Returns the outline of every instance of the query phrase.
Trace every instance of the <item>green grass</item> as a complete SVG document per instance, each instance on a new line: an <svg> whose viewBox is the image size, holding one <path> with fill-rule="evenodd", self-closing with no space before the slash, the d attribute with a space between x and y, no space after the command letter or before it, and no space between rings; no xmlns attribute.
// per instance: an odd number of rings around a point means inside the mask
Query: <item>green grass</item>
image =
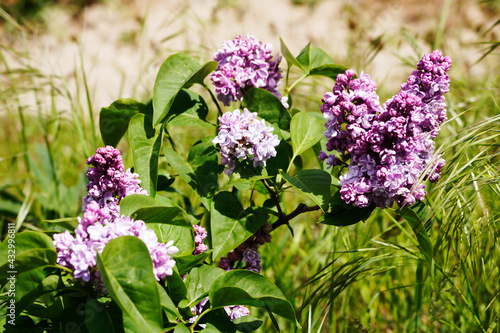
<svg viewBox="0 0 500 333"><path fill-rule="evenodd" d="M367 222L344 228L316 224L320 214L316 212L301 215L292 221L293 235L286 227L275 230L271 244L262 247L263 274L280 287L296 309L303 330L294 327L280 318L276 318L283 332L500 332L500 200L500 135L499 66L498 55L492 52L479 61L489 63L489 76L479 79L471 79L463 68L461 54L451 55L455 61L451 74L451 87L447 99L449 106L449 118L437 139L436 146L447 161L441 180L436 184L427 184L428 194L426 198L432 213L425 225L433 247L433 266L429 265L420 259L412 230L394 211L376 209ZM59 230L57 225L46 220L73 217L80 213L81 198L85 192L85 160L102 142L96 128L97 115L101 105L94 105L88 88L83 64L77 69L76 89L71 89L63 78L43 75L31 65L28 49L13 49L0 45L0 116L5 129L0 132L1 147L0 152L0 225L4 239L7 222L15 221L20 229ZM321 96L329 87L329 81L307 79L298 89L294 107L307 111L318 110ZM179 148L184 153L196 139L182 127L170 133L176 142L184 142ZM368 64L378 53L376 46L354 57L348 65ZM284 194L284 210L291 212L302 199L294 191ZM436 31L436 44L445 43L447 36L442 21L447 17L444 11ZM188 195L188 201L197 213L201 212L195 195L190 195L188 188L179 185L178 190ZM275 331L268 315L252 309L254 315L265 319L262 332ZM425 48L404 31L399 38L413 44L416 53ZM130 154L124 139L119 147L125 155L126 165L130 167ZM311 150L308 160L309 166L318 166ZM212 113L209 117L215 117L216 110L205 95ZM13 66L7 59L13 57L22 64ZM396 92L380 91L381 96L391 96ZM27 38L22 27L18 27L21 38ZM200 138L213 132L205 131L197 134ZM402 59L402 63L414 63L413 59ZM484 45L476 44L478 51L484 50ZM61 100L70 107L61 108ZM242 198L248 198L249 193L242 193Z"/></svg>

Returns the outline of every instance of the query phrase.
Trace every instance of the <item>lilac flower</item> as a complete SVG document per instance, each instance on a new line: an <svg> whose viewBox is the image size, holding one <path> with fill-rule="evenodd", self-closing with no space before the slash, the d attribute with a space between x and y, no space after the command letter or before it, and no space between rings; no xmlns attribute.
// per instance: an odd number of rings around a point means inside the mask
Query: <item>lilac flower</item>
<svg viewBox="0 0 500 333"><path fill-rule="evenodd" d="M227 314L230 318L231 320L235 320L236 319L250 314L250 310L246 307L242 305L237 305L239 306L228 306L224 307L225 310Z"/></svg>
<svg viewBox="0 0 500 333"><path fill-rule="evenodd" d="M260 273L261 269L261 260L259 252L255 249L248 247L243 253L243 260L246 264L245 269L253 271L257 273Z"/></svg>
<svg viewBox="0 0 500 333"><path fill-rule="evenodd" d="M281 95L277 89L279 82L282 77L279 65L281 58L278 53L274 61L272 59L272 45L263 43L254 37L248 34L244 40L241 35L236 37L234 40L224 41L223 46L214 56L214 60L218 61L218 66L215 72L210 76L215 86L218 99L228 106L233 102L242 100L245 91L252 87L261 88L267 90L280 99ZM282 103L286 105L287 100L282 98Z"/></svg>
<svg viewBox="0 0 500 333"><path fill-rule="evenodd" d="M140 187L139 175L130 171L130 169L125 171L121 155L119 151L111 146L107 146L96 149L96 154L87 159L87 164L94 165L87 170L87 177L89 181L87 185L88 194L83 200L83 209L86 210L87 205L93 201L97 202L100 207L108 207L112 215L116 217L119 216L119 202L125 197L132 194L143 194L147 195L148 193Z"/></svg>
<svg viewBox="0 0 500 333"><path fill-rule="evenodd" d="M422 178L435 182L439 179L441 169L445 164L444 160L434 154L434 143L432 139L437 136L441 124L446 118L446 106L443 94L449 90L449 77L446 72L450 69L451 61L449 57L443 57L439 50L425 55L417 65L417 70L413 72L396 95L380 106L375 83L362 73L357 80L352 69L338 75L337 81L331 93L325 94L321 110L326 120L324 133L328 141L326 146L328 151L336 150L343 156L348 156L350 160L346 173L339 177L341 199L347 203L363 208L373 203L382 208L389 207L396 202L401 206L410 205L426 196L425 185L418 183ZM321 152L319 159L331 166L343 163L332 154Z"/></svg>
<svg viewBox="0 0 500 333"><path fill-rule="evenodd" d="M204 240L207 236L207 232L206 232L205 228L202 227L198 225L194 225L195 243L195 248L192 254L196 255L200 254L208 249L208 246L204 244Z"/></svg>
<svg viewBox="0 0 500 333"><path fill-rule="evenodd" d="M53 238L55 238L53 242L57 252L57 256L58 256L56 261L59 265L67 267L70 265L69 262L71 257L71 253L69 249L74 241L74 237L67 231L63 232L65 233L54 234Z"/></svg>
<svg viewBox="0 0 500 333"><path fill-rule="evenodd" d="M129 170L125 171L119 151L110 146L97 149L97 153L88 159L87 163L95 165L88 170L89 183L87 187L89 193L84 199L84 210L82 218L78 218L79 224L75 231L74 237L67 231L53 236L58 257L57 263L73 270L73 277L87 282L92 281L96 288L106 292L102 278L96 266L96 254L102 252L109 241L121 236L135 236L142 240L147 247L153 262L153 271L158 281L173 273L172 269L176 262L170 256L178 251L171 241L166 244L160 243L154 231L147 228L145 222L120 215L118 205L121 199L131 194L147 194L139 185L138 176Z"/></svg>
<svg viewBox="0 0 500 333"><path fill-rule="evenodd" d="M219 145L222 158L221 163L230 167L224 171L228 175L232 174L239 160L248 160L253 161L253 167L266 166L267 159L276 156L276 152L275 147L279 145L279 140L277 135L273 135L273 127L267 126L264 120L256 120L257 113L253 113L245 108L241 113L238 108L232 112L225 112L219 119L220 125L218 135L212 142Z"/></svg>

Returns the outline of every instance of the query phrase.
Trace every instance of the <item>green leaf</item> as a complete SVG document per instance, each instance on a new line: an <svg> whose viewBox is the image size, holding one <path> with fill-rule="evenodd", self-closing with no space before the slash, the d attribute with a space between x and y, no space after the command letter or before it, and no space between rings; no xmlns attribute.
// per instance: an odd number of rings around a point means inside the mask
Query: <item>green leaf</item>
<svg viewBox="0 0 500 333"><path fill-rule="evenodd" d="M325 52L321 49L316 47L311 48L309 43L301 52L297 58L305 72L310 76L324 76L336 80L337 75L344 72L348 69L343 66L335 64L332 58Z"/></svg>
<svg viewBox="0 0 500 333"><path fill-rule="evenodd" d="M116 147L122 137L127 131L131 118L138 113L146 105L132 99L127 98L125 99L120 99L112 103L109 107L105 107L101 109L99 123L101 135L105 145L110 145Z"/></svg>
<svg viewBox="0 0 500 333"><path fill-rule="evenodd" d="M416 235L420 250L425 257L429 265L433 264L432 263L433 257L433 251L432 244L428 236L424 226L427 217L429 212L429 208L423 202L419 201L410 207L404 207L400 212L401 216L407 221Z"/></svg>
<svg viewBox="0 0 500 333"><path fill-rule="evenodd" d="M156 279L153 272L153 264L147 247L139 238L131 236L122 236L110 241L103 250L102 255L97 254L97 265L109 294L123 312L125 328L137 332L162 332L162 317L160 301Z"/></svg>
<svg viewBox="0 0 500 333"><path fill-rule="evenodd" d="M137 172L142 183L141 184L144 189L153 197L156 195L156 189L158 173L158 162L162 139L162 128L152 129L150 118L141 113L136 115L130 120L129 131L129 142L131 146L133 154L135 172Z"/></svg>
<svg viewBox="0 0 500 333"><path fill-rule="evenodd" d="M309 73L310 67L310 44L312 43L308 43L304 49L300 52L296 59L302 66L302 67L306 73Z"/></svg>
<svg viewBox="0 0 500 333"><path fill-rule="evenodd" d="M353 205L346 204L341 198L339 190L330 200L329 204L330 208L328 212L325 213L324 218L320 223L329 225L342 226L349 226L368 219L372 212L376 207L376 205L372 203L370 206L364 208L360 208Z"/></svg>
<svg viewBox="0 0 500 333"><path fill-rule="evenodd" d="M15 309L17 314L19 314L40 297L47 294L64 288L64 285L58 275L54 275L55 269L46 267L41 267L39 268L33 269L23 273L12 275L16 277L15 284L15 301L16 305ZM11 283L8 282L1 291L6 294L10 291Z"/></svg>
<svg viewBox="0 0 500 333"><path fill-rule="evenodd" d="M78 226L78 218L76 217L69 217L67 218L62 218L50 220L45 220L43 221L49 223L53 224L57 224L58 226L62 227L71 231L74 231Z"/></svg>
<svg viewBox="0 0 500 333"><path fill-rule="evenodd" d="M175 333L191 333L191 331L182 323L180 323L175 327L174 332Z"/></svg>
<svg viewBox="0 0 500 333"><path fill-rule="evenodd" d="M176 152L169 148L164 149L165 156L168 162L172 167L181 177L185 181L195 190L204 206L208 209L210 208L210 198L214 195L218 185L218 176L217 172L218 166L217 154L215 148L211 142L207 141L196 144L191 150L186 161Z"/></svg>
<svg viewBox="0 0 500 333"><path fill-rule="evenodd" d="M181 316L177 308L174 304L170 297L165 290L160 284L157 284L158 288L158 292L160 297L160 303L170 323L177 323L177 319L182 317Z"/></svg>
<svg viewBox="0 0 500 333"><path fill-rule="evenodd" d="M202 97L198 94L190 90L181 89L177 95L169 113L168 126L199 126L205 128L213 128L215 125L206 121L206 117L208 113L208 106Z"/></svg>
<svg viewBox="0 0 500 333"><path fill-rule="evenodd" d="M232 270L220 276L213 282L209 292L209 297L212 308L215 308L232 305L245 305L258 307L272 312L294 323L296 322L295 312L292 306L277 286L261 275L251 271L243 270Z"/></svg>
<svg viewBox="0 0 500 333"><path fill-rule="evenodd" d="M252 112L257 112L258 116L263 119L272 124L277 124L281 130L289 131L291 118L289 113L282 103L280 99L268 91L260 88L251 88L245 93L242 104L242 108L246 108Z"/></svg>
<svg viewBox="0 0 500 333"><path fill-rule="evenodd" d="M252 332L256 330L262 325L263 321L253 317L249 315L248 315L232 320L236 327L236 332L247 333L248 333Z"/></svg>
<svg viewBox="0 0 500 333"><path fill-rule="evenodd" d="M333 60L326 52L321 49L317 47L314 47L310 49L309 57L310 59L310 69L312 70L317 67L329 64L334 64Z"/></svg>
<svg viewBox="0 0 500 333"><path fill-rule="evenodd" d="M120 214L131 217L136 211L142 208L147 207L160 207L164 206L162 203L146 195L138 194L134 194L127 196L121 200L120 205Z"/></svg>
<svg viewBox="0 0 500 333"><path fill-rule="evenodd" d="M179 53L169 56L161 66L157 76L153 90L153 107L154 111L153 118L153 126L156 126L164 118L168 115L176 96L182 88L187 88L193 84L197 83L202 84L206 76L215 69L218 65L216 61L211 61L201 65L193 58L186 54Z"/></svg>
<svg viewBox="0 0 500 333"><path fill-rule="evenodd" d="M122 313L115 303L111 302L107 306L95 299L89 298L85 304L85 326L89 332L105 332L120 333L124 332Z"/></svg>
<svg viewBox="0 0 500 333"><path fill-rule="evenodd" d="M292 54L280 36L280 47L281 53L286 60L289 68L292 65L296 66L301 69L305 72L307 72L299 62Z"/></svg>
<svg viewBox="0 0 500 333"><path fill-rule="evenodd" d="M330 78L334 80L335 81L338 74L344 73L348 68L340 65L332 64L326 64L311 69L311 70L308 75L322 76Z"/></svg>
<svg viewBox="0 0 500 333"><path fill-rule="evenodd" d="M325 123L320 114L311 112L299 112L293 116L291 123L291 127L290 131L292 143L294 157L298 156L316 144L323 137L323 133L325 129Z"/></svg>
<svg viewBox="0 0 500 333"><path fill-rule="evenodd" d="M206 328L199 332L204 333L248 333L253 332L259 328L262 325L263 321L257 319L249 315L238 318L231 320L223 308L219 308L217 309L211 310L203 316L199 322L199 324L206 324Z"/></svg>
<svg viewBox="0 0 500 333"><path fill-rule="evenodd" d="M47 266L55 266L56 264L57 254L52 239L48 236L40 232L27 231L15 234L15 251L11 248L9 250L9 241L10 237L7 237L0 245L0 253L5 254L0 256L0 285L4 285L8 276L14 273L8 273L14 271L18 274L24 273L34 269L36 269ZM10 267L9 259L8 255L12 255L15 254L15 260L14 267Z"/></svg>
<svg viewBox="0 0 500 333"><path fill-rule="evenodd" d="M192 226L188 228L180 226L158 223L147 223L147 227L153 230L158 237L158 241L164 243L168 243L168 241L173 241L173 245L179 249L179 252L173 255L173 257L190 255L193 251L195 246L194 239L194 232Z"/></svg>
<svg viewBox="0 0 500 333"><path fill-rule="evenodd" d="M317 74L318 70L317 68L325 66L333 65L334 63L332 58L325 52L321 49L316 47L311 48L309 43L300 53L297 57L297 59L300 63L305 71L308 75L321 75Z"/></svg>
<svg viewBox="0 0 500 333"><path fill-rule="evenodd" d="M165 281L166 281L166 285L169 291L168 293L174 303L176 304L185 299L187 294L187 290L183 280L178 271L176 267L174 267L172 276L166 276Z"/></svg>
<svg viewBox="0 0 500 333"><path fill-rule="evenodd" d="M201 265L203 266L193 268L187 275L185 280L185 284L187 288L187 294L189 302L189 307L192 307L207 296L213 281L226 272L220 268L206 265Z"/></svg>
<svg viewBox="0 0 500 333"><path fill-rule="evenodd" d="M323 211L327 211L328 204L331 194L330 188L331 178L330 174L326 171L314 169L306 169L299 172L293 177L283 172L281 174L285 180L298 190L302 192L312 199Z"/></svg>
<svg viewBox="0 0 500 333"><path fill-rule="evenodd" d="M147 223L155 223L172 225L177 226L181 226L187 228L192 229L192 226L189 215L179 206L166 206L149 196L138 194L126 196L120 203L120 214L131 217L131 218L141 220Z"/></svg>
<svg viewBox="0 0 500 333"><path fill-rule="evenodd" d="M212 243L214 244L213 261L235 248L252 235L267 221L267 213L264 209L255 207L244 210L238 199L230 192L223 191L217 194L213 199L211 210L211 221Z"/></svg>
<svg viewBox="0 0 500 333"><path fill-rule="evenodd" d="M196 255L188 254L190 255L180 256L175 258L176 264L177 269L179 270L179 274L182 275L186 274L190 270L194 267L202 264L210 254L213 250L208 250L200 254Z"/></svg>

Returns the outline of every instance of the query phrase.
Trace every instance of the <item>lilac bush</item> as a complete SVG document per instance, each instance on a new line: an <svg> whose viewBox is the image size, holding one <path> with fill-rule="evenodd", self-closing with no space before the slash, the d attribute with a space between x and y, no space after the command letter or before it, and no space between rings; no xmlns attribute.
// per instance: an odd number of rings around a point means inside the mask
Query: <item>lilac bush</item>
<svg viewBox="0 0 500 333"><path fill-rule="evenodd" d="M277 97L281 99L281 95L277 89L282 77L279 65L281 58L278 53L273 61L272 44L263 43L254 37L248 34L245 39L241 35L236 37L234 40L224 41L223 46L214 56L214 60L218 62L218 66L215 72L211 75L211 79L214 84L218 99L223 102L224 105L229 106L231 102L241 101L246 90L252 87L262 88L270 92Z"/></svg>
<svg viewBox="0 0 500 333"><path fill-rule="evenodd" d="M451 59L442 55L439 50L423 56L416 69L401 87L401 91L381 106L376 91L376 83L367 75L362 73L359 78L355 78L354 71L350 70L338 75L333 91L325 94L321 109L326 121L327 151L337 151L340 156L323 152L318 156L330 166L342 164L349 157L348 171L339 178L341 199L362 208L374 203L380 208L391 207L395 202L401 207L411 205L425 196L425 186L420 179L428 179L433 183L439 179L441 169L446 162L438 155L434 155L434 143L432 139L437 136L441 124L446 118L446 106L444 96L449 87L449 77L447 73L451 66Z"/></svg>
<svg viewBox="0 0 500 333"><path fill-rule="evenodd" d="M315 221L328 225L347 226L367 219L376 207L392 207L396 202L402 209L395 211L404 218L411 215L411 226L417 234L422 230L415 211L425 203L407 208L426 195L424 181L437 182L445 162L435 151L434 140L446 118L445 94L449 87L450 59L437 51L425 55L396 95L384 103L380 103L376 83L365 73L358 75L337 64L321 49L307 45L296 59L281 40L283 54L289 65L304 73L292 84L286 75L286 94L303 79L316 74L337 80L333 89L323 96L321 110L323 117L317 112L283 108L284 101L277 89L281 78L280 55L273 58L271 46L248 35L224 42L214 61L201 64L187 54L173 54L160 67L151 102L145 104L129 99L120 100L101 110L100 124L105 144L118 144L127 131L135 167L148 191L142 189L138 174L125 169L120 151L110 146L99 148L89 159L87 194L83 199L83 213L75 230L56 233L52 237L31 231L19 234L21 247L40 243L47 255L40 267L60 268L57 276L49 269L46 277L59 278L57 293L66 296L68 290L80 289L91 295L79 300L88 309L96 303L107 311L94 311L97 322L84 315L77 324L94 332L104 329L95 323L108 323L114 331L133 330L148 332L197 331L205 330L254 332L262 322L250 316L250 307L257 307L280 316L291 323L290 328L298 323L295 309L280 289L263 274L266 262L261 246L270 243L272 231L284 225L293 233L293 219L304 213L316 212ZM223 114L211 90L210 95L219 112L217 127L212 126L207 104L201 95L187 90L195 83L210 91L204 81L214 69L211 77L218 97L225 105L241 101L241 108ZM178 132L172 126L202 126L199 139L190 150L176 142ZM311 167L307 152L318 147L323 135L327 138L326 149L319 156L334 172ZM428 263L433 264L432 253L422 237L417 237L418 246ZM58 319L47 324L48 332L63 322ZM130 317L131 299L139 310ZM295 192L292 200L285 202L290 190ZM46 287L33 281L34 289ZM61 231L65 226L58 225L53 228ZM222 170L232 178L222 177Z"/></svg>

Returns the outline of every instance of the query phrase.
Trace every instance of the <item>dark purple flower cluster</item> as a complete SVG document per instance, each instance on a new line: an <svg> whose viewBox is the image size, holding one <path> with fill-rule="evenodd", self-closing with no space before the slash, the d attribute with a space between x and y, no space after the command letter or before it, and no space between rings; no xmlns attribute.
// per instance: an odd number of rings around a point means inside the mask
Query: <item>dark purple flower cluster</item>
<svg viewBox="0 0 500 333"><path fill-rule="evenodd" d="M426 196L425 185L419 180L426 179L435 182L439 179L441 169L446 162L439 156L435 156L433 139L437 136L441 124L446 118L446 105L444 95L449 89L449 77L447 73L451 66L451 60L437 51L424 55L414 71L403 85L401 91L381 106L376 91L376 84L363 72L358 79L354 77L354 71L350 70L338 76L333 91L325 94L321 109L326 121L327 151L335 150L341 154L343 160L350 158L347 172L339 178L341 198L347 203L363 208L373 203L382 208L389 207L396 202L400 207L410 205ZM319 158L331 166L341 164L341 160L334 155L321 152Z"/></svg>
<svg viewBox="0 0 500 333"><path fill-rule="evenodd" d="M83 198L83 209L85 210L88 204L93 201L96 201L100 207L109 207L111 215L119 216L119 207L118 205L122 198L132 194L143 194L147 195L148 193L140 187L139 175L130 171L130 168L125 171L121 155L119 151L111 146L107 146L96 149L96 154L87 159L87 165L94 165L87 170L87 177L89 181L87 185L88 195Z"/></svg>
<svg viewBox="0 0 500 333"><path fill-rule="evenodd" d="M244 269L260 273L261 269L261 258L258 250L258 246L271 242L271 237L270 233L272 230L272 225L266 222L258 231L234 250L228 253L227 257L222 257L219 263L219 267L227 271L235 269L241 261L245 264Z"/></svg>
<svg viewBox="0 0 500 333"><path fill-rule="evenodd" d="M242 100L244 94L247 89L253 87L266 89L280 99L282 95L278 92L277 87L282 76L279 66L281 58L278 54L273 62L272 48L272 44L264 44L253 36L247 35L245 39L241 35L232 40L222 42L224 47L215 54L214 59L219 63L216 71L210 76L216 88L217 98L227 106L232 102L238 101Z"/></svg>
<svg viewBox="0 0 500 333"><path fill-rule="evenodd" d="M57 263L73 270L73 276L86 282L91 281L97 288L105 291L101 276L97 269L96 254L102 252L109 241L120 236L136 236L146 244L153 262L153 271L158 281L168 275L172 275L175 262L170 255L179 251L171 241L166 244L160 243L154 231L149 229L143 221L135 220L125 216L120 216L118 204L120 200L128 195L137 193L148 194L140 186L136 175L124 170L121 156L118 150L109 146L105 148L98 148L96 154L88 159L86 163L95 165L88 170L88 194L84 199L84 207L83 218L78 217L79 223L74 236L67 231L53 236L58 257Z"/></svg>

